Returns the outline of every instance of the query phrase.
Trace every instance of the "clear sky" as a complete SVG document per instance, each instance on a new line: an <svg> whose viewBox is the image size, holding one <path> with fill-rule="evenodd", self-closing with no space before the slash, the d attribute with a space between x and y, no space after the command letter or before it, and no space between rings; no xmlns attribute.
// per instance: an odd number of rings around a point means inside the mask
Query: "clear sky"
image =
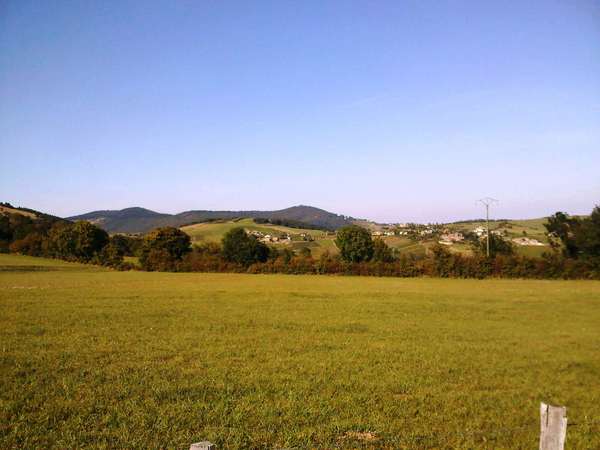
<svg viewBox="0 0 600 450"><path fill-rule="evenodd" d="M312 205L343 214L383 221L440 221L483 216L476 199L489 195L500 200L495 217L523 218L546 215L559 210L587 214L600 200L600 4L597 0L407 1L190 1L49 1L5 0L0 3L0 200L65 216L95 210L141 206L168 213L194 209L277 209L299 204Z"/></svg>

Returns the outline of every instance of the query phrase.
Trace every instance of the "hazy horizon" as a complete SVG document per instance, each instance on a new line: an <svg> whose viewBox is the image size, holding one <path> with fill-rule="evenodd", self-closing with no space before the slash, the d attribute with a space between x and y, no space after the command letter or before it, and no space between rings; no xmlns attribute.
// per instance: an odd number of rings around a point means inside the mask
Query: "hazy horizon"
<svg viewBox="0 0 600 450"><path fill-rule="evenodd" d="M449 223L459 221L467 221L485 218L485 211L483 206L473 208L479 211L480 215L455 217L451 216L432 220L418 220L414 218L387 220L378 220L371 217L346 214L342 212L323 208L317 205L298 204L296 205L290 205L279 208L256 208L252 207L236 208L216 208L210 210L217 211L266 211L286 209L295 206L310 206L326 210L330 212L359 219L369 220L380 223ZM45 210L40 210L29 205L9 201L5 199L0 199L0 201L6 201L16 207L25 207L65 218L81 215L92 212L108 210L120 210L139 207L158 213L171 214L173 215L185 212L208 210L205 208L191 208L180 210L166 210L148 207L143 205L132 205L119 208L90 208L84 211L80 211L70 214L59 214L53 211ZM493 204L490 209L490 220L508 219L517 220L535 219L548 216L558 211L558 210L535 216L520 216L516 217L503 215L497 212L503 210L499 204ZM588 215L596 204L588 209L590 210L580 211L570 211L560 210L575 216Z"/></svg>
<svg viewBox="0 0 600 450"><path fill-rule="evenodd" d="M148 2L91 3L62 1L43 3L26 1L3 1L0 12L0 200L66 217L95 210L139 206L160 212L174 213L190 210L277 210L302 203L349 216L384 222L442 222L483 217L485 212L476 199L489 195L500 200L491 213L495 218L534 218L560 211L587 215L600 200L600 5L593 1L478 2L474 1L339 2Z"/></svg>

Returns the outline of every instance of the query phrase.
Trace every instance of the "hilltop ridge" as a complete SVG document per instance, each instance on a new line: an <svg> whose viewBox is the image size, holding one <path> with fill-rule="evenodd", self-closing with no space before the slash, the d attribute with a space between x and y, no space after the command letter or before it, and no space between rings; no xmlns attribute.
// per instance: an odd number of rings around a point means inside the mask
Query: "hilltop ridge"
<svg viewBox="0 0 600 450"><path fill-rule="evenodd" d="M316 207L304 205L298 205L283 209L271 211L249 210L232 211L196 210L185 211L177 214L169 214L156 212L142 207L131 207L119 210L100 210L69 217L68 220L86 220L96 224L109 232L134 233L143 233L160 226L181 226L213 219L230 219L243 217L276 220L287 220L304 223L307 227L314 226L334 230L343 226L353 223L353 218L333 213Z"/></svg>

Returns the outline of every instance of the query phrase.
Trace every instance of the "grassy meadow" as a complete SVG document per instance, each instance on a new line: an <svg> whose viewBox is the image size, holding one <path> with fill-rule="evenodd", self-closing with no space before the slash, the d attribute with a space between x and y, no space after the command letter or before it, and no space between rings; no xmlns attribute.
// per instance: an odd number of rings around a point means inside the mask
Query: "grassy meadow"
<svg viewBox="0 0 600 450"><path fill-rule="evenodd" d="M274 236L278 236L282 234L288 234L291 238L291 242L281 243L272 243L268 244L279 248L288 248L291 250L299 250L303 247L308 247L314 257L318 257L326 251L337 254L338 250L334 242L335 237L330 235L321 230L293 228L289 227L269 224L256 224L252 218L244 218L237 220L228 220L200 223L187 226L180 228L190 236L193 244L212 243L220 243L225 233L236 227L242 227L247 230L253 231L257 231ZM309 234L315 241L303 241L300 235L303 233Z"/></svg>
<svg viewBox="0 0 600 450"><path fill-rule="evenodd" d="M268 224L257 224L250 217L236 220L227 220L199 223L180 228L191 237L192 243L197 244L212 242L220 242L225 233L235 227L242 227L248 230L257 231L277 236L285 232L291 236L292 241L288 243L272 243L268 244L280 248L287 248L297 251L304 247L308 247L313 257L318 258L326 251L336 255L339 251L334 241L336 237L320 230L293 228ZM505 232L508 239L525 236L536 239L543 243L547 244L547 238L543 224L546 222L546 218L523 220L512 220L504 222L490 222L490 229ZM416 241L404 236L381 236L388 246L403 254L425 255L429 248L438 242L438 238ZM515 245L516 254L532 257L541 257L543 253L551 251L549 246L523 246ZM448 225L449 230L467 232L481 226L485 226L485 222L461 222ZM471 246L467 243L458 243L447 247L449 251L467 255L472 254ZM314 241L308 242L302 240L300 233L306 233L311 235ZM366 222L360 225L367 226Z"/></svg>
<svg viewBox="0 0 600 450"><path fill-rule="evenodd" d="M546 243L548 242L544 224L547 223L547 218L543 218L516 220L490 220L490 230L505 231L508 237L521 237L525 235L529 237L537 239L541 242ZM448 225L448 228L456 230L465 231L472 230L478 227L486 227L486 221L479 222L458 222Z"/></svg>
<svg viewBox="0 0 600 450"><path fill-rule="evenodd" d="M293 228L284 226L268 224L262 224L256 223L250 217L237 220L229 220L206 222L190 225L180 228L185 232L196 242L220 242L224 234L234 228L238 227L242 227L247 230L258 231L277 236L283 233L289 233L293 238L298 236L302 233L307 233L316 238L324 237L326 233L321 230Z"/></svg>
<svg viewBox="0 0 600 450"><path fill-rule="evenodd" d="M540 401L568 406L567 448L600 448L600 366L600 282L572 281L410 279L322 276L119 272L36 258L0 254L0 448L188 448L190 443L207 439L221 448L538 448Z"/></svg>

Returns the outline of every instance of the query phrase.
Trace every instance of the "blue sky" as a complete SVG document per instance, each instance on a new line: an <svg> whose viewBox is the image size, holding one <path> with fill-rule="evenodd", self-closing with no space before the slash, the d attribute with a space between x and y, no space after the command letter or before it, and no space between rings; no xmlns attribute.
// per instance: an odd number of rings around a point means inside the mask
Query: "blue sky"
<svg viewBox="0 0 600 450"><path fill-rule="evenodd" d="M443 221L484 215L476 200L487 195L501 200L494 212L495 217L537 217L559 210L585 214L600 201L600 4L596 1L288 1L10 1L0 3L0 199L63 216L94 210L141 206L167 213L193 209L276 209L298 204L309 204L340 213L383 221Z"/></svg>

